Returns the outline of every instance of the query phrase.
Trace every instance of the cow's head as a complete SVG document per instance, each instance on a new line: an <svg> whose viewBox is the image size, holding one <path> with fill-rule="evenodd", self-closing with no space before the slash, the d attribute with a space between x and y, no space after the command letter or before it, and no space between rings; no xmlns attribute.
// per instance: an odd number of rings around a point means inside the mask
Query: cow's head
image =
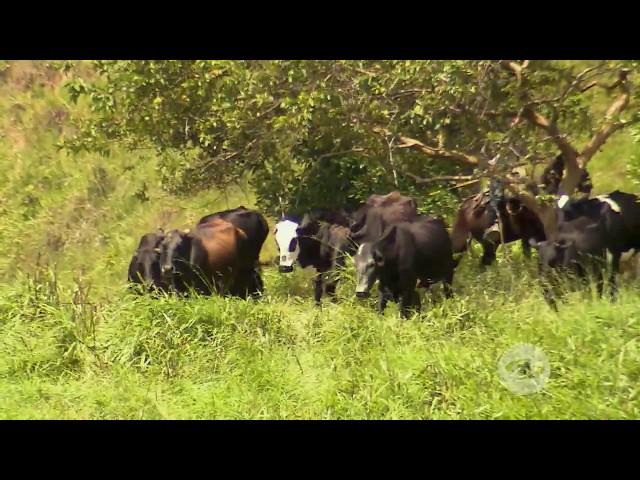
<svg viewBox="0 0 640 480"><path fill-rule="evenodd" d="M191 244L189 234L189 230L182 231L178 230L171 230L165 237L160 246L160 256L159 261L161 274L164 279L169 278L179 271L177 267L177 262L187 262L189 257Z"/></svg>
<svg viewBox="0 0 640 480"><path fill-rule="evenodd" d="M574 265L578 254L574 241L560 238L555 240L537 241L533 238L529 240L530 245L538 250L539 263L542 271L549 271L558 268L569 268Z"/></svg>
<svg viewBox="0 0 640 480"><path fill-rule="evenodd" d="M160 249L156 247L152 249L145 249L137 253L137 272L144 282L154 285L159 285L161 282L161 278L159 264L159 255Z"/></svg>
<svg viewBox="0 0 640 480"><path fill-rule="evenodd" d="M509 198L508 200L507 198L505 205L507 213L512 216L518 215L523 209L523 205L521 201L515 198Z"/></svg>
<svg viewBox="0 0 640 480"><path fill-rule="evenodd" d="M365 298L369 296L370 291L374 284L377 278L376 266L383 263L382 255L374 246L372 242L367 242L360 245L357 252L354 256L354 260L356 273L356 296L359 298Z"/></svg>
<svg viewBox="0 0 640 480"><path fill-rule="evenodd" d="M279 271L285 273L292 272L294 263L299 255L300 250L298 242L298 233L299 223L289 220L283 220L276 224L274 231L274 236L279 252Z"/></svg>
<svg viewBox="0 0 640 480"><path fill-rule="evenodd" d="M164 233L160 231L154 234L147 234L143 236L131 262L129 273L129 280L134 283L145 284L149 287L162 287L159 263L160 249L160 245L164 238Z"/></svg>

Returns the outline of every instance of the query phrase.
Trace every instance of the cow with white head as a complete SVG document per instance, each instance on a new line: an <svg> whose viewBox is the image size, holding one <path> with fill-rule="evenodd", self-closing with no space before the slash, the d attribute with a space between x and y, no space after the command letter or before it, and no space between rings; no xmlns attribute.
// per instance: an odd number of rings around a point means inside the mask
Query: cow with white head
<svg viewBox="0 0 640 480"><path fill-rule="evenodd" d="M294 219L283 217L276 225L274 231L274 236L279 252L279 271L282 273L289 273L293 271L293 266L298 257L300 250L297 231L300 223Z"/></svg>
<svg viewBox="0 0 640 480"><path fill-rule="evenodd" d="M305 214L300 222L290 218L284 218L275 226L274 235L279 251L279 271L285 273L293 271L294 262L298 264L301 268L312 267L316 270L316 276L314 280L314 299L318 305L324 292L334 298L338 281L338 277L332 274L335 270L344 266L346 256L354 254L353 243L350 238L349 224L351 220L348 214L343 210L316 209Z"/></svg>

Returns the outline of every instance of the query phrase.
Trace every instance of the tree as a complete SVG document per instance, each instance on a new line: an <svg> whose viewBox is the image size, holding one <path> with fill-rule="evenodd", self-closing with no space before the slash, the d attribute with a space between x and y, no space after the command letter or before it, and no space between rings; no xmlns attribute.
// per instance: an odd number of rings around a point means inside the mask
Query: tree
<svg viewBox="0 0 640 480"><path fill-rule="evenodd" d="M86 149L108 153L112 141L136 148L144 146L158 149L167 187L179 191L223 186L249 173L261 206L273 214L292 209L300 211L310 207L353 204L373 193L397 188L420 196L427 209L453 208L455 188L493 174L507 176L513 167L546 162L561 150L568 166L562 189L569 194L577 171L582 170L610 135L637 120L637 108L631 97L634 62L588 62L584 65L553 61L119 61L93 62L102 80L90 84L75 78L68 86L72 98L89 97L92 116L78 120L79 134L66 140L64 145L74 151ZM606 86L619 93L597 130L592 132L597 111L592 108L595 86ZM591 139L580 152L572 143L589 135ZM454 190L441 188L442 183L453 184ZM622 111L631 112L628 120L620 117ZM571 139L560 132L571 132Z"/></svg>

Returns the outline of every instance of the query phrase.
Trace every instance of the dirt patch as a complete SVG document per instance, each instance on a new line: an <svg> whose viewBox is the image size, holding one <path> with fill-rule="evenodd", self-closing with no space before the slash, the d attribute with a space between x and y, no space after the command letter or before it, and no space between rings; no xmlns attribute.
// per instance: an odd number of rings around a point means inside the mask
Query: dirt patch
<svg viewBox="0 0 640 480"><path fill-rule="evenodd" d="M12 87L20 91L26 91L31 89L35 86L54 88L58 86L63 79L62 73L53 67L52 62L46 61L12 61L4 72L3 76L6 82L11 84Z"/></svg>

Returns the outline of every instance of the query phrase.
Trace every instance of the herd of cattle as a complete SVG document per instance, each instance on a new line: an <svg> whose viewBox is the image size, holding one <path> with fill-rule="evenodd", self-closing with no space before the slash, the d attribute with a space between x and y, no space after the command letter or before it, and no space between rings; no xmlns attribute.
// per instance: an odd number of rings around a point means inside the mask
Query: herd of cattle
<svg viewBox="0 0 640 480"><path fill-rule="evenodd" d="M356 297L366 297L377 280L379 286L379 311L383 312L388 300L399 302L401 314L406 318L411 308L420 308L420 298L416 291L442 281L446 297L452 296L451 286L457 263L453 254L464 252L473 238L481 243L484 252L481 259L482 268L495 261L497 245L520 240L527 257L532 247L537 249L541 274L545 279L543 291L546 300L554 309L559 277L551 272L570 272L583 279L594 275L601 295L609 257L609 279L614 297L622 253L633 254L640 249L640 206L637 196L617 191L608 195L574 200L563 197L555 205L557 225L551 238L546 238L545 231L539 218L517 198L501 198L494 213L500 225L499 235L488 235L493 221L486 193L467 199L460 207L451 234L442 219L418 213L416 200L394 191L386 195L373 195L355 210L314 210L301 217L285 216L275 225L274 236L279 252L279 272L292 272L296 263L301 267L314 267L317 273L314 282L316 303L320 303L323 292L334 298L338 279L333 273L353 255L356 272ZM193 229L151 233L143 236L129 266L129 281L156 290L188 294L191 290L201 294L216 293L241 297L258 296L264 291L259 269L259 254L268 234L268 224L263 215L256 211L239 207L203 217Z"/></svg>

